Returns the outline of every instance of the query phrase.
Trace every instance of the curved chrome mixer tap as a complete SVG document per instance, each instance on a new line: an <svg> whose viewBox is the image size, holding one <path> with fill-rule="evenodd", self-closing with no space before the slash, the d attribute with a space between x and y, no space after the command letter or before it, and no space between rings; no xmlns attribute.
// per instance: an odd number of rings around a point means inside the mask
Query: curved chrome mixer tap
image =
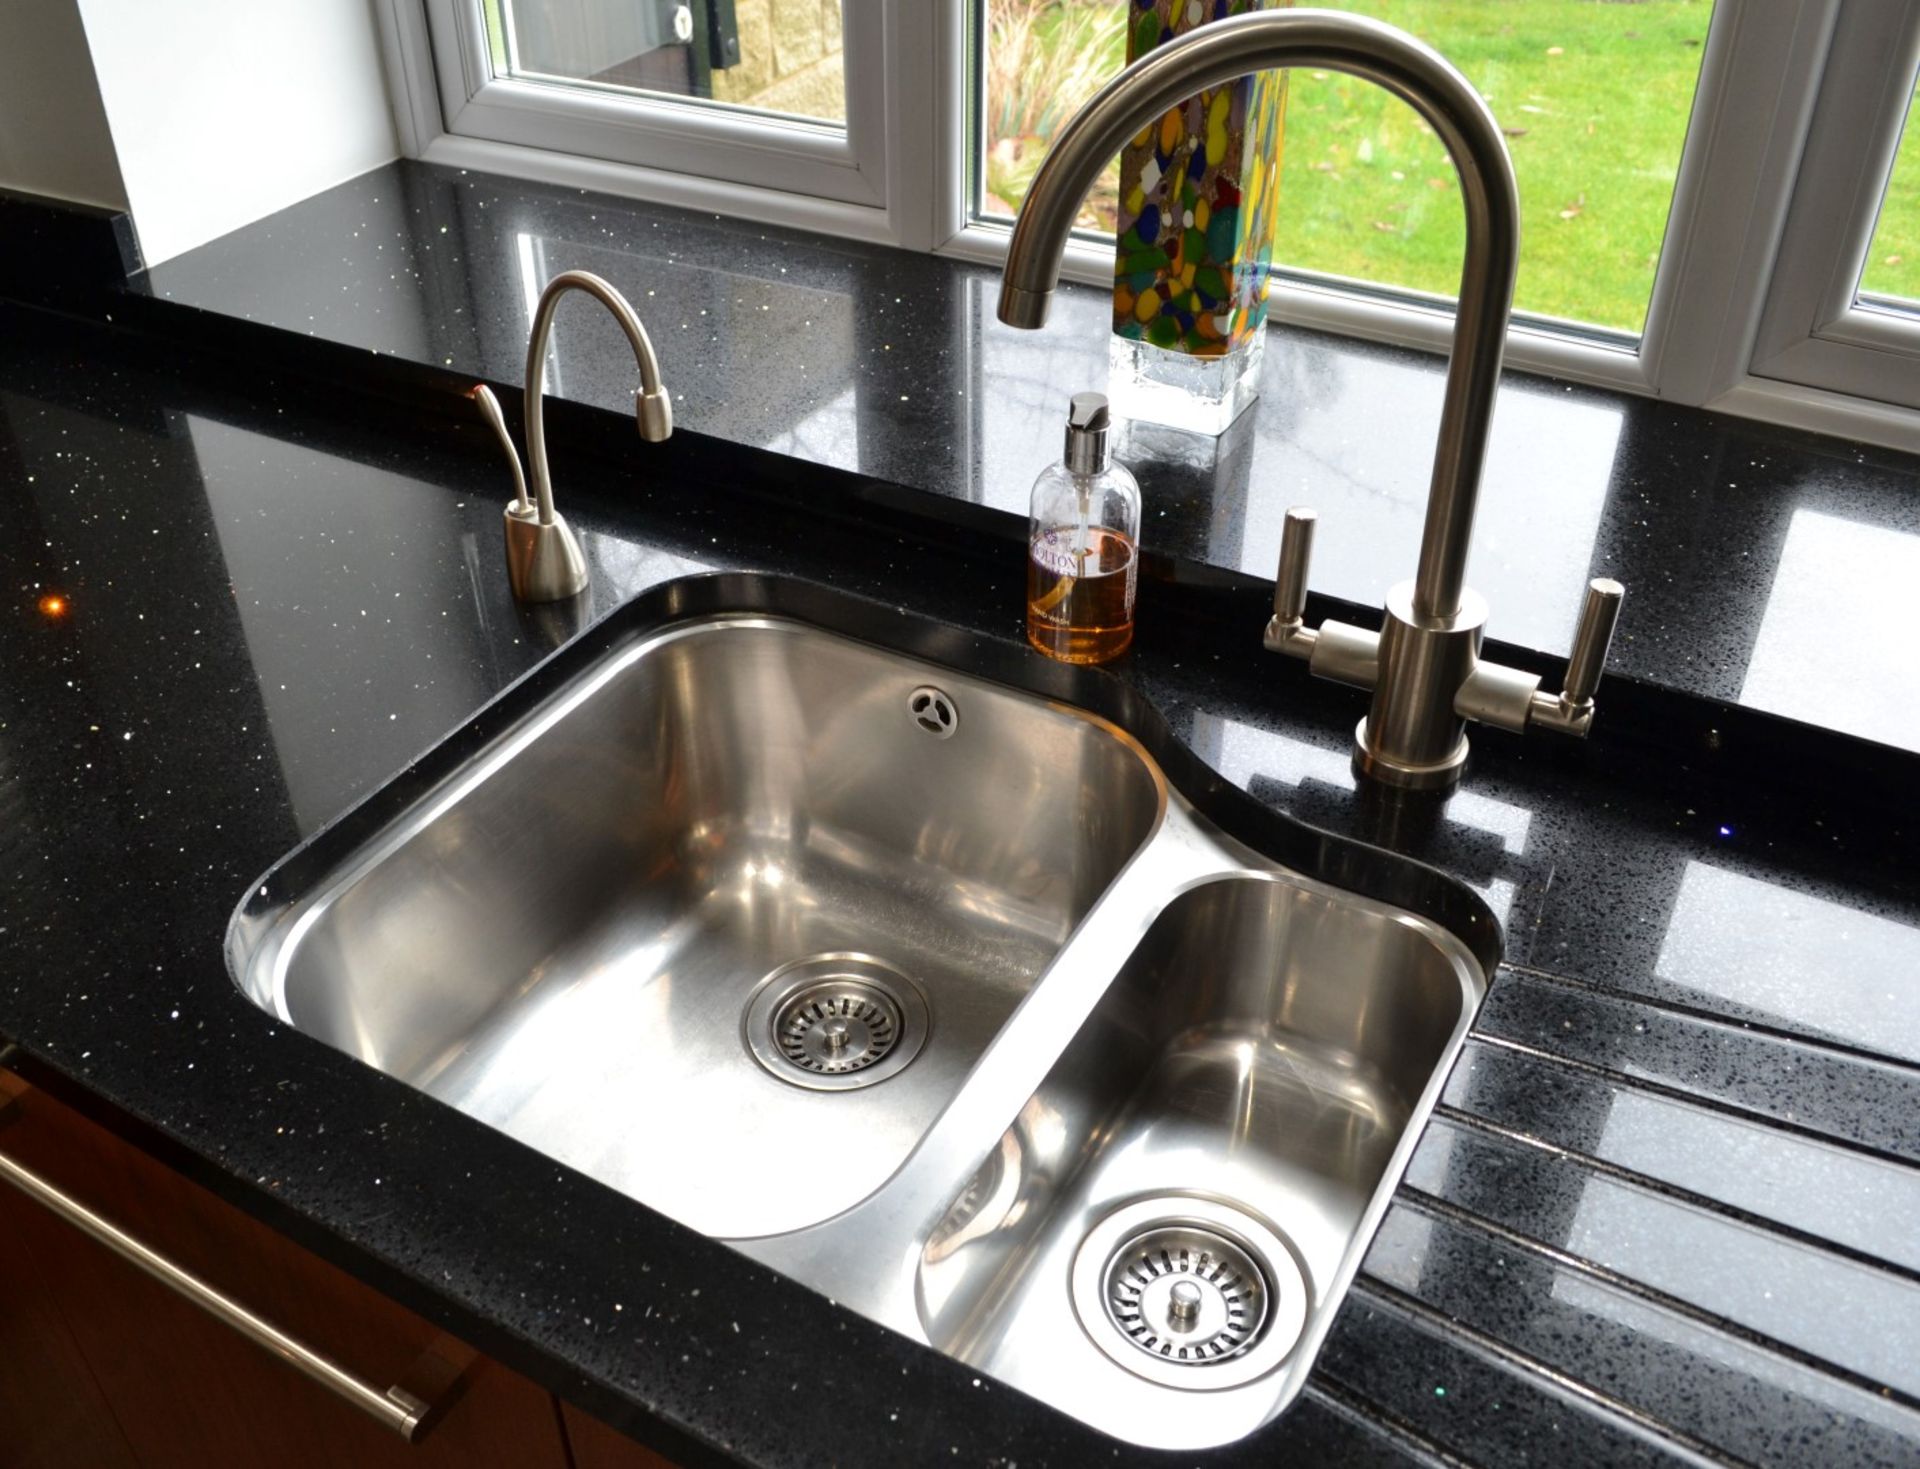
<svg viewBox="0 0 1920 1469"><path fill-rule="evenodd" d="M1088 187L1127 141L1161 115L1201 90L1268 68L1302 67L1343 72L1374 82L1411 105L1444 144L1459 174L1466 215L1465 259L1417 574L1389 591L1381 633L1334 621L1309 630L1302 619L1314 512L1288 511L1266 647L1309 660L1313 672L1373 690L1371 708L1355 734L1354 764L1362 773L1404 788L1445 788L1458 781L1467 757L1466 718L1517 731L1537 724L1584 737L1594 716L1593 698L1624 591L1618 583L1601 577L1590 582L1562 694L1543 694L1537 676L1478 660L1487 604L1464 585L1464 573L1511 305L1519 238L1518 200L1510 161L1495 118L1466 78L1433 49L1391 26L1335 11L1289 10L1245 14L1201 26L1139 58L1091 99L1059 132L1016 219L1003 277L998 316L1009 325L1030 330L1044 324L1069 233Z"/></svg>

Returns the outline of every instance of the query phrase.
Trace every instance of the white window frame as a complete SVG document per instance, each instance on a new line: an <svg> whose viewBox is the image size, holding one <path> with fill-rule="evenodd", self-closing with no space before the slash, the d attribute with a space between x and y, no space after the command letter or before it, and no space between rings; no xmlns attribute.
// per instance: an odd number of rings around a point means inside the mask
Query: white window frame
<svg viewBox="0 0 1920 1469"><path fill-rule="evenodd" d="M1514 368L1920 452L1920 325L1851 298L1912 88L1884 34L1920 35L1920 0L1717 0L1644 329L1637 340L1539 317L1515 317L1505 361ZM628 101L491 78L484 43L449 19L476 0L377 0L404 151L436 162L579 186L984 262L1003 260L1009 230L971 218L969 176L975 149L969 70L968 0L844 0L848 125L845 134L736 109ZM1427 350L1446 351L1452 336L1451 302L1298 271L1276 270L1271 320ZM1111 281L1111 247L1078 240L1069 247L1064 274L1095 285ZM580 149L609 136L624 142L593 157ZM456 72L446 56L448 34L459 35Z"/></svg>
<svg viewBox="0 0 1920 1469"><path fill-rule="evenodd" d="M527 79L494 77L477 0L377 0L376 7L402 151L409 157L843 235L928 248L897 230L894 221L920 189L902 171L897 141L930 128L929 98L908 84L919 51L917 6L898 6L890 0L843 0L843 54L847 111L845 127L718 104L623 94Z"/></svg>
<svg viewBox="0 0 1920 1469"><path fill-rule="evenodd" d="M1920 7L1854 5L1839 15L1826 69L1827 77L1846 79L1823 86L1782 241L1777 284L1762 320L1752 363L1755 376L1799 383L1865 398L1920 408L1920 317L1859 298L1858 290L1920 67Z"/></svg>
<svg viewBox="0 0 1920 1469"><path fill-rule="evenodd" d="M426 0L446 131L469 137L653 168L671 173L726 178L751 187L782 190L871 207L881 205L886 136L877 98L871 89L848 87L846 126L758 114L720 104L690 103L531 79L495 77L479 6L464 0ZM845 25L843 61L849 76L868 74L875 64L865 53L878 44L877 7L869 0L851 0Z"/></svg>

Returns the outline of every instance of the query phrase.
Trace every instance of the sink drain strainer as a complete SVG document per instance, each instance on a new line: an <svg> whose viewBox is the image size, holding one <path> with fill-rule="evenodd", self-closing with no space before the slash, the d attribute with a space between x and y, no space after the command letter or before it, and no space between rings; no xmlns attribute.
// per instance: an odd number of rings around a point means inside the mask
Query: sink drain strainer
<svg viewBox="0 0 1920 1469"><path fill-rule="evenodd" d="M814 955L778 968L757 986L744 1019L745 1038L754 1057L775 1076L793 1084L820 1090L846 1090L870 1086L897 1073L917 1055L928 1033L928 1008L919 987L902 972L868 955L849 953Z"/></svg>
<svg viewBox="0 0 1920 1469"><path fill-rule="evenodd" d="M1235 1355L1256 1338L1265 1321L1268 1297L1266 1277L1248 1252L1223 1234L1193 1225L1177 1224L1154 1228L1132 1240L1110 1258L1105 1281L1105 1304L1109 1317L1144 1352L1168 1360L1199 1365Z"/></svg>
<svg viewBox="0 0 1920 1469"><path fill-rule="evenodd" d="M1239 1210L1206 1198L1163 1197L1139 1201L1108 1216L1083 1241L1073 1268L1073 1294L1083 1327L1107 1356L1136 1374L1176 1388L1215 1389L1240 1385L1271 1370L1288 1355L1305 1324L1306 1285L1290 1250L1268 1226Z"/></svg>

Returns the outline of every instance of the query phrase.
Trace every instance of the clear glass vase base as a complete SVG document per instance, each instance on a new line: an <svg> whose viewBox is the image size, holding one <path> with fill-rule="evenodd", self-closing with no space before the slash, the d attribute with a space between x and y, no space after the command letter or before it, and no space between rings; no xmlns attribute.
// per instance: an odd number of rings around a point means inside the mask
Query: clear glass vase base
<svg viewBox="0 0 1920 1469"><path fill-rule="evenodd" d="M1193 433L1217 438L1256 397L1265 336L1260 330L1230 353L1206 359L1121 336L1111 336L1108 393L1117 414L1131 420L1163 424Z"/></svg>

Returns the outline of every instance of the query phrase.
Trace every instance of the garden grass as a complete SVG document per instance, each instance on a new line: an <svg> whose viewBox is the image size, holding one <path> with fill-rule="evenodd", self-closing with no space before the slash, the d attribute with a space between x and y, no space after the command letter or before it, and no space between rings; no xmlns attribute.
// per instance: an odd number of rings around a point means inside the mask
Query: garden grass
<svg viewBox="0 0 1920 1469"><path fill-rule="evenodd" d="M1638 5L1557 0L1366 0L1349 6L1407 30L1440 48L1480 91L1508 136L1522 207L1522 251L1515 305L1524 310L1638 332L1644 322L1711 10L1706 0L1646 0ZM1290 83L1277 261L1451 296L1457 291L1465 228L1455 174L1440 144L1407 106L1368 83L1339 75L1297 72Z"/></svg>
<svg viewBox="0 0 1920 1469"><path fill-rule="evenodd" d="M1516 307L1636 333L1643 327L1712 10L1710 0L1346 0L1340 7L1373 16L1419 35L1450 58L1485 97L1508 137L1522 204L1522 248ZM1407 106L1366 82L1335 74L1294 72L1287 112L1277 263L1451 296L1458 290L1464 230L1456 176L1438 141ZM1879 293L1920 297L1920 155L1909 164L1903 151L1870 255L1866 285ZM1123 53L1124 9L1116 8L1111 50L1116 66Z"/></svg>
<svg viewBox="0 0 1920 1469"><path fill-rule="evenodd" d="M1920 140L1904 134L1862 274L1861 291L1906 298L1910 304L1920 299ZM1910 102L1909 125L1914 121Z"/></svg>

